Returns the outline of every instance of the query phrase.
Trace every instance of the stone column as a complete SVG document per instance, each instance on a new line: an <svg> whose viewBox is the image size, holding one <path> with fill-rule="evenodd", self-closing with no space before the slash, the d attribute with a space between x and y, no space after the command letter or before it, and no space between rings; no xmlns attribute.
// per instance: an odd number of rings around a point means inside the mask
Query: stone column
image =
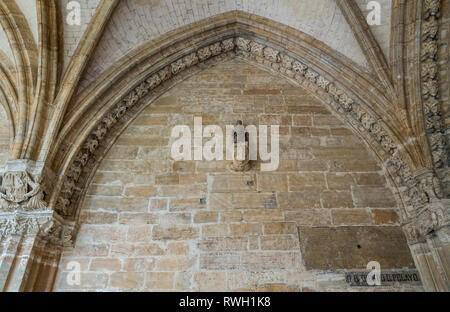
<svg viewBox="0 0 450 312"><path fill-rule="evenodd" d="M52 210L48 209L45 190L49 188L43 182L49 174L44 173L40 165L28 160L16 160L8 162L1 172L0 183L0 291L51 291L58 266L62 246L70 245L75 228L74 223L65 220Z"/></svg>
<svg viewBox="0 0 450 312"><path fill-rule="evenodd" d="M450 291L450 219L449 215L450 205L450 199L439 197L443 196L439 190L439 183L434 174L429 170L423 170L415 175L415 183L409 187L409 191L413 200L410 204L410 209L414 211L415 215L408 220L403 226L414 261L421 276L422 282L426 291Z"/></svg>

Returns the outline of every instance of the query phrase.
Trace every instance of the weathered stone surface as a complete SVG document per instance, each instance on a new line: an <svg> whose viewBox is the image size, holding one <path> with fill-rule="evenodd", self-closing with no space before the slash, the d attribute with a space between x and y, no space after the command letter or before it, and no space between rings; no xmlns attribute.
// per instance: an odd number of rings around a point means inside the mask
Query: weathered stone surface
<svg viewBox="0 0 450 312"><path fill-rule="evenodd" d="M404 235L399 227L391 226L378 227L372 226L353 226L351 227L339 227L335 228L321 227L314 228L300 227L299 229L300 245L305 263L307 269L326 270L349 269L365 269L367 264L371 261L376 261L380 263L382 269L391 269L414 268L414 263L411 257Z"/></svg>
<svg viewBox="0 0 450 312"><path fill-rule="evenodd" d="M119 147L103 161L92 182L92 188L81 210L82 226L74 252L62 254L63 264L72 259L90 259L85 268L96 274L116 274L99 288L107 290L236 290L296 290L309 287L316 290L322 287L348 287L333 280L318 280L315 274L305 271L305 256L300 244L297 226L382 226L399 224L392 214L396 206L386 207L386 198L364 197L371 189L388 191L379 167L364 148L357 148L334 146L351 142L333 138L351 137L357 140L350 131L340 124L334 128L331 124L336 122L322 104L312 97L293 92L292 86L280 79L245 63L235 60L204 71L174 87L167 96L172 100L158 102L157 108L150 104L123 134L123 138L139 138L133 141L118 141L113 148ZM274 172L261 172L257 163L251 171L243 173L229 172L226 161L175 161L170 159L167 144L171 128L178 124L193 125L193 116L202 116L204 124L232 125L243 116L246 123L278 122L283 126L280 167ZM235 85L235 79L255 82L245 95L242 91L245 85ZM156 136L166 139L166 146L157 146L158 141L145 142ZM264 88L272 90L280 88L277 95L259 93ZM317 124L322 119L314 118L319 114L325 118L326 124ZM354 244L353 239L346 239L347 249ZM61 272L58 281L64 276L64 268L60 266ZM385 239L403 240L396 236ZM291 115L289 110L303 113ZM363 234L364 240L371 235Z"/></svg>

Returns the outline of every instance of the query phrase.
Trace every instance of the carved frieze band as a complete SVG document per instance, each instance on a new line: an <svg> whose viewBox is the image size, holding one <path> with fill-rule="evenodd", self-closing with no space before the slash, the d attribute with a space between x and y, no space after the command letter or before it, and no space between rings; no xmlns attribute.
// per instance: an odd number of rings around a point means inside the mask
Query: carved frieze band
<svg viewBox="0 0 450 312"><path fill-rule="evenodd" d="M421 51L421 74L423 105L425 120L425 124L434 163L437 169L445 168L449 168L448 150L448 146L445 135L445 131L441 114L438 75L439 70L438 66L438 48L439 24L441 0L424 0L423 5L422 40Z"/></svg>
<svg viewBox="0 0 450 312"><path fill-rule="evenodd" d="M401 216L403 222L410 222L423 215L425 210L430 212L434 216L430 226L420 232L422 236L444 222L441 217L442 213L429 210L430 203L440 195L439 186L433 174L425 179L421 179L411 173L407 164L400 156L399 148L385 129L383 122L362 105L358 103L338 85L332 82L306 64L285 53L243 37L238 37L221 41L202 48L181 58L167 66L152 74L127 95L101 120L95 130L90 134L67 172L57 205L56 209L61 215L70 216L74 214L75 202L74 193L80 190L83 186L79 178L88 161L95 153L99 145L113 125L133 106L143 97L164 82L186 69L220 54L235 52L238 56L264 64L303 85L308 84L325 92L329 96L332 109L352 124L355 129L369 141L376 141L386 156L385 165L391 176L395 177L395 182L400 192L405 208Z"/></svg>
<svg viewBox="0 0 450 312"><path fill-rule="evenodd" d="M34 235L38 236L41 240L49 242L56 245L67 246L73 246L75 236L77 227L74 223L67 222L61 217L51 210L48 210L37 213L27 213L19 212L4 214L0 214L0 240L1 240L13 235L22 235L20 236Z"/></svg>

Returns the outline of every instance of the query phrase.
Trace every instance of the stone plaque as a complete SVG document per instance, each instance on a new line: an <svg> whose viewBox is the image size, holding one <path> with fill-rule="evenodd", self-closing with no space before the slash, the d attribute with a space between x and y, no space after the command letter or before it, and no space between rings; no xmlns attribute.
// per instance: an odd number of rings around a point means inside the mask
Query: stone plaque
<svg viewBox="0 0 450 312"><path fill-rule="evenodd" d="M410 270L406 271L382 271L380 275L381 284L380 286L392 285L396 283L405 283L412 284L410 283L420 284L420 278L419 273L415 270ZM351 286L369 286L367 283L367 278L368 272L347 272L345 276L346 282Z"/></svg>
<svg viewBox="0 0 450 312"><path fill-rule="evenodd" d="M367 264L372 261L377 261L381 267L381 271L389 270L410 269L416 269L404 235L400 227L396 226L344 226L342 227L299 227L299 234L302 256L305 266L309 270L337 270L341 269L354 270L366 270Z"/></svg>

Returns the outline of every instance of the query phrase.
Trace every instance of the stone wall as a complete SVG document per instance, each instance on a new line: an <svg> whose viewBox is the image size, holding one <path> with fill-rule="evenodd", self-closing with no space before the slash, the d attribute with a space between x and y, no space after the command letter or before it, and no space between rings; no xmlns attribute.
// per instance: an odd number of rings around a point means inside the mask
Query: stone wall
<svg viewBox="0 0 450 312"><path fill-rule="evenodd" d="M351 288L345 281L345 271L363 270L368 262L374 260L380 262L382 270L415 268L399 225L394 197L379 166L366 147L321 103L279 76L264 71L239 60L233 60L204 71L178 85L144 111L120 137L101 164L89 188L80 214L81 224L75 248L64 248L55 290L147 290L224 291L233 290L270 291L347 290ZM204 125L232 125L241 120L247 125L280 125L280 166L276 172L261 172L257 162L249 172L237 173L229 170L227 161L175 161L170 159L171 128L176 125L193 125L193 116L202 116ZM67 285L68 263L76 260L81 266L81 285ZM387 290L422 290L418 284L397 284L376 288ZM318 238L325 238L326 244L313 243ZM375 288L358 287L354 290L371 290ZM325 255L329 261L323 265Z"/></svg>
<svg viewBox="0 0 450 312"><path fill-rule="evenodd" d="M0 104L0 166L4 165L8 158L9 150L10 146L9 131L9 125L7 116L5 111L3 107Z"/></svg>

